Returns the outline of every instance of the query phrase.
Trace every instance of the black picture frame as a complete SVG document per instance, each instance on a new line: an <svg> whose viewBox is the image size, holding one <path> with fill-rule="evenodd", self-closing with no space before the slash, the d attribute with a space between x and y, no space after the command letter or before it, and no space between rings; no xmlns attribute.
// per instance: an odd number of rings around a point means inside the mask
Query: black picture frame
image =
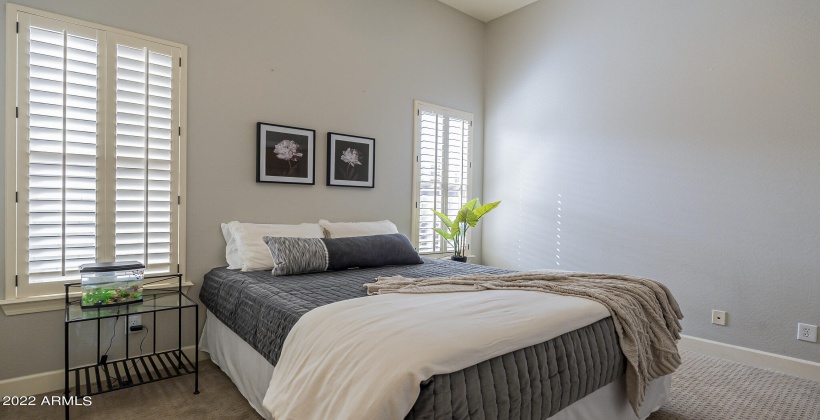
<svg viewBox="0 0 820 420"><path fill-rule="evenodd" d="M367 137L328 132L327 163L327 186L333 186L367 188L375 188L375 139Z"/></svg>
<svg viewBox="0 0 820 420"><path fill-rule="evenodd" d="M315 160L316 156L315 137L315 130L282 125L258 122L257 127L256 147L257 151L256 182L265 183L279 183L309 185L315 185Z"/></svg>

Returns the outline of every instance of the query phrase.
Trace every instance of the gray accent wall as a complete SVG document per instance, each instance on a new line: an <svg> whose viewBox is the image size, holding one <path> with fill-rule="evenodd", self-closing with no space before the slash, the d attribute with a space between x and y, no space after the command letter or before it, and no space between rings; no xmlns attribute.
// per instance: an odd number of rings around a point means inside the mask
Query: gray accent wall
<svg viewBox="0 0 820 420"><path fill-rule="evenodd" d="M640 1L542 0L487 24L486 44L484 201L503 200L503 204L484 221L483 263L519 269L549 268L633 274L662 280L671 288L684 310L684 334L817 362L820 358L820 344L796 341L796 323L820 324L820 41L820 3L816 1ZM709 323L712 308L728 311L727 327Z"/></svg>
<svg viewBox="0 0 820 420"><path fill-rule="evenodd" d="M189 48L188 79L188 104L187 279L195 284L189 294L196 297L204 274L212 267L224 266L224 241L218 224L233 220L266 223L316 222L321 218L337 221L393 220L401 232L410 235L413 103L416 99L475 113L475 191L481 191L483 106L484 24L434 0L301 0L297 1L109 0L18 0L19 4L186 44ZM0 313L0 380L61 369L63 349L62 311L8 317ZM316 186L261 184L255 182L255 143L257 121L316 129ZM326 187L326 133L330 131L376 138L375 189ZM75 354L93 353L93 328L72 332ZM0 59L5 66L5 28L0 33ZM176 336L172 326L161 338L170 345ZM4 273L4 250L0 241L0 273ZM110 327L105 327L102 336L110 337ZM2 1L1 13L5 22L5 1ZM194 317L186 317L186 326L190 327ZM6 182L0 177L0 195ZM4 105L0 101L0 114L5 115ZM0 206L0 221L5 209Z"/></svg>

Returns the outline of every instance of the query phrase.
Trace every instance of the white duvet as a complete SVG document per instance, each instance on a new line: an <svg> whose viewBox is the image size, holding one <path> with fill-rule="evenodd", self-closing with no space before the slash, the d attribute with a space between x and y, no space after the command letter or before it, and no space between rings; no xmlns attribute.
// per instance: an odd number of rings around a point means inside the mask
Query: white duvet
<svg viewBox="0 0 820 420"><path fill-rule="evenodd" d="M333 303L310 311L297 322L286 339L263 403L274 419L401 419L410 411L418 396L421 382L434 375L454 372L506 353L549 340L567 332L586 326L610 315L603 305L587 299L527 291L484 291L464 293L376 295Z"/></svg>

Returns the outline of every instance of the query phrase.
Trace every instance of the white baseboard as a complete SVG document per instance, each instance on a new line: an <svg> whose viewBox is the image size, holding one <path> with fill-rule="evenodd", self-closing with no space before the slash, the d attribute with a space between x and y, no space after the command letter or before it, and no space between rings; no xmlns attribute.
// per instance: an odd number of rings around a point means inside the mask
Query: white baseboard
<svg viewBox="0 0 820 420"><path fill-rule="evenodd" d="M687 350L748 365L772 370L804 378L820 381L820 363L805 360L723 343L690 336L682 335L678 347L682 350Z"/></svg>
<svg viewBox="0 0 820 420"><path fill-rule="evenodd" d="M30 396L50 392L63 387L64 379L64 370L58 370L56 371L47 372L15 378L0 381L0 395L7 396Z"/></svg>
<svg viewBox="0 0 820 420"><path fill-rule="evenodd" d="M0 396L28 396L46 393L57 392L62 393L64 389L64 370L58 370L20 377L0 381ZM195 346L189 346L182 349L193 362L193 358ZM204 360L208 357L206 353L200 352L200 361ZM82 379L81 384L86 383Z"/></svg>

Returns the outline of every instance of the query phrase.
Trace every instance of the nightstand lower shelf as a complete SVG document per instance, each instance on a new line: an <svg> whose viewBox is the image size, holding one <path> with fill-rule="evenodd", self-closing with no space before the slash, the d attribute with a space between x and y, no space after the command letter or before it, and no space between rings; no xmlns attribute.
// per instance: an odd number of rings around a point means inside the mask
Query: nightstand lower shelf
<svg viewBox="0 0 820 420"><path fill-rule="evenodd" d="M158 381L196 373L196 366L182 351L174 349L169 351L117 360L105 363L85 366L70 369L67 374L73 382L73 395L78 397L91 396Z"/></svg>

